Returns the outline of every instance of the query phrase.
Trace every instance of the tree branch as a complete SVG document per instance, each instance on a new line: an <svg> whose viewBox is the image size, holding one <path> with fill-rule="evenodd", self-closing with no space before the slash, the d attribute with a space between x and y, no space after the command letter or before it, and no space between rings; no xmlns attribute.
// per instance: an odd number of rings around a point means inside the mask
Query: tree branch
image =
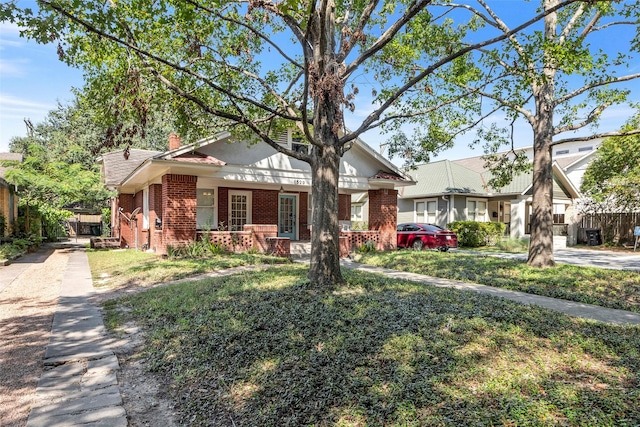
<svg viewBox="0 0 640 427"><path fill-rule="evenodd" d="M559 105L588 91L598 87L624 82L640 78L640 73L637 73L619 77L611 80L607 80L595 82L584 86L555 100L555 105Z"/></svg>
<svg viewBox="0 0 640 427"><path fill-rule="evenodd" d="M630 131L624 131L608 132L582 137L578 137L566 138L552 142L549 146L557 146L557 145L569 142L579 142L592 141L598 139L612 137L620 137L636 135L640 135L640 129L635 129Z"/></svg>

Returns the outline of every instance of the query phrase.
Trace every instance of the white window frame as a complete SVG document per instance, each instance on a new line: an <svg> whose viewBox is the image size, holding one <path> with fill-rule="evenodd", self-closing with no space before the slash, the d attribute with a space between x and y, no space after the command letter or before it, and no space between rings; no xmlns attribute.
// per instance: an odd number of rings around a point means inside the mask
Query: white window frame
<svg viewBox="0 0 640 427"><path fill-rule="evenodd" d="M414 200L414 222L419 223L424 223L437 224L438 216L438 198L427 198L425 199L418 199ZM424 203L423 218L422 220L419 219L418 214L418 203ZM429 203L435 203L435 211L431 213L428 211ZM434 216L431 219L429 216L431 214Z"/></svg>
<svg viewBox="0 0 640 427"><path fill-rule="evenodd" d="M488 222L488 199L478 198L467 198L466 200L465 211L467 220L479 222ZM485 204L485 208L483 217L479 218L478 202L482 202ZM469 210L469 202L476 202L474 214L474 219L472 219Z"/></svg>
<svg viewBox="0 0 640 427"><path fill-rule="evenodd" d="M232 206L233 196L237 195L246 196L246 220L245 224L252 224L252 191L233 190L229 190L228 195L228 229L231 231L243 231L241 230L234 230L231 228L235 226L232 225Z"/></svg>
<svg viewBox="0 0 640 427"><path fill-rule="evenodd" d="M211 229L216 229L218 226L218 218L217 220L218 212L218 189L215 187L211 188L199 187L196 190L197 193L196 198L196 228L200 230L204 229L208 225L209 225ZM197 202L198 198L197 196L199 191L213 191L213 203L211 206L207 205L199 205ZM212 209L212 224L202 224L198 220L198 209L200 208Z"/></svg>
<svg viewBox="0 0 640 427"><path fill-rule="evenodd" d="M351 204L351 213L350 217L351 221L356 221L360 222L363 221L363 204L361 203L357 203L355 204ZM354 208L360 209L358 213L354 215Z"/></svg>
<svg viewBox="0 0 640 427"><path fill-rule="evenodd" d="M147 187L142 190L142 203L143 221L142 228L145 229L149 229L149 188Z"/></svg>

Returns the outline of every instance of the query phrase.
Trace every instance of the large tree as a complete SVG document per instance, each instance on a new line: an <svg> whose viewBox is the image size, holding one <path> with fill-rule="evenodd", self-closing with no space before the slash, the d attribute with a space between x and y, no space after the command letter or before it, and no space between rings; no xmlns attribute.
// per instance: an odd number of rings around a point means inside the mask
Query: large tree
<svg viewBox="0 0 640 427"><path fill-rule="evenodd" d="M131 115L143 123L146 113L157 104L170 105L187 126L226 126L240 137L258 138L280 152L308 163L312 170L313 230L309 280L327 286L343 282L339 266L338 188L339 160L356 138L375 128L382 127L396 135L395 141L404 141L403 126L410 122L417 130L410 140L430 152L453 144L451 136L473 125L473 115L481 113L476 84L465 89L463 82L478 82L479 73L471 53L509 37L575 0L558 1L552 8L522 16L511 30L503 30L487 5L481 1L464 7L427 0L342 1L262 0L225 1L193 0L142 0L92 1L40 0L40 11L20 10L12 1L1 6L0 13L7 19L15 20L29 28L28 35L44 42L58 39L61 59L85 69L87 82L95 97L114 107L113 115ZM287 127L298 127L312 148L307 153L290 151L276 142L279 135ZM345 115L355 110L369 112L348 132L345 126ZM481 37L474 31L487 22Z"/></svg>
<svg viewBox="0 0 640 427"><path fill-rule="evenodd" d="M564 142L638 133L637 126L619 132L604 123L609 129L595 130L604 112L612 106L628 103L629 91L625 84L640 77L640 73L631 65L638 62L637 50L640 7L636 1L579 2L546 15L542 26L534 31L510 35L498 46L483 50L478 66L483 75L481 80L495 83L476 88L478 94L488 100L485 111L493 114L502 110L509 125L481 128L480 136L495 153L502 144L514 144L513 124L522 119L531 127L533 134L533 185L530 244L528 262L532 266L545 267L554 265L553 248L553 198L552 147ZM489 155L489 162L496 173L495 184L504 184L513 171L532 166L524 156L518 156L515 150L506 155ZM512 30L508 24L493 15L484 19L506 35ZM542 0L542 9L549 12L559 4L559 0ZM575 137L570 134L587 127L592 134L585 137ZM632 105L632 114L637 110Z"/></svg>

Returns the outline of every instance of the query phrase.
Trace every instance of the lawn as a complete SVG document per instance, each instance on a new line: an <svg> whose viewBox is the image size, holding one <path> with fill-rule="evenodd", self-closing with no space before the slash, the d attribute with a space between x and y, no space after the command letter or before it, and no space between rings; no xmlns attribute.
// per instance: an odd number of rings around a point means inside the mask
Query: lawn
<svg viewBox="0 0 640 427"><path fill-rule="evenodd" d="M426 251L400 250L389 252L375 252L365 254L357 260L365 264L445 278L459 280L556 298L597 305L605 307L640 312L640 273L631 271L621 271L560 264L553 268L541 269L531 268L523 261L507 259L478 254L446 253Z"/></svg>
<svg viewBox="0 0 640 427"><path fill-rule="evenodd" d="M143 286L170 281L213 271L248 265L286 263L287 259L256 253L244 253L240 254L224 253L214 254L201 258L172 258L160 257L156 254L132 250L120 250L110 251L89 249L87 252L93 280L95 287L101 287L108 286L113 287L126 286Z"/></svg>
<svg viewBox="0 0 640 427"><path fill-rule="evenodd" d="M318 289L306 279L306 266L287 264L263 270L152 289L106 303L108 323L112 329L133 320L143 329L147 340L141 356L152 373L162 380L178 405L180 422L188 425L253 426L308 426L553 425L631 426L640 424L640 328L606 325L572 318L550 311L468 292L426 286L353 271L344 271L347 285L334 289Z"/></svg>

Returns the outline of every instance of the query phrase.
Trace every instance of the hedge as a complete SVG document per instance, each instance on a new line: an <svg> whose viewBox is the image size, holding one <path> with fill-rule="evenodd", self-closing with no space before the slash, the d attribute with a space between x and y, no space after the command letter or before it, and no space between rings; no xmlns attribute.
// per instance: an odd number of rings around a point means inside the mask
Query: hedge
<svg viewBox="0 0 640 427"><path fill-rule="evenodd" d="M492 246L496 244L502 237L506 229L506 224L499 222L456 221L448 224L447 228L457 234L459 246L469 247Z"/></svg>

